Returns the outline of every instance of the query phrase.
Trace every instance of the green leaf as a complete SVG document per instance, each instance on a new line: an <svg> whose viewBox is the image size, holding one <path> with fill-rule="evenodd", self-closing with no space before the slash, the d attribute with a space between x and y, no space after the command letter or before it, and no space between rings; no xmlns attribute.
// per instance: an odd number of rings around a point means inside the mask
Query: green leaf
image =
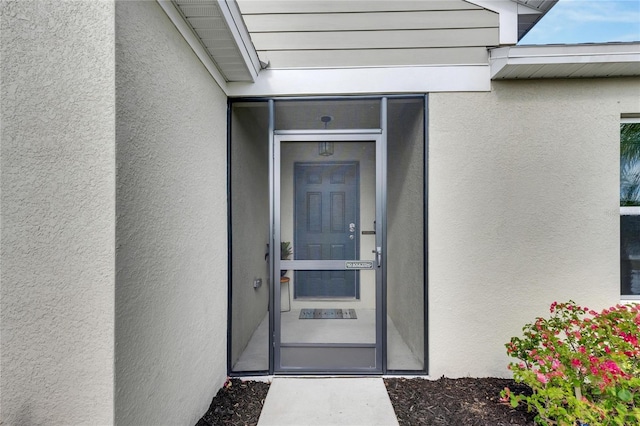
<svg viewBox="0 0 640 426"><path fill-rule="evenodd" d="M633 394L627 389L620 389L622 390L618 391L617 395L619 399L625 402L630 402L633 398Z"/></svg>
<svg viewBox="0 0 640 426"><path fill-rule="evenodd" d="M627 406L626 406L623 404L617 404L616 407L615 407L619 414L619 415L623 415L627 413L628 411Z"/></svg>

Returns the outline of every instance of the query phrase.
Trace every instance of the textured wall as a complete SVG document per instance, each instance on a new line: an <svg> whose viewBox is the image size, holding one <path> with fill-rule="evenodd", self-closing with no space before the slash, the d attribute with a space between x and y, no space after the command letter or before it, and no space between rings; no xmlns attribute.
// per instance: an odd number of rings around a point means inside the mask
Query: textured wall
<svg viewBox="0 0 640 426"><path fill-rule="evenodd" d="M551 301L572 299L593 308L614 304L619 300L619 114L640 112L640 81L636 79L493 82L493 92L430 95L429 224L429 291L430 375L465 376L508 375L504 343L513 335L519 335L524 323L546 314Z"/></svg>
<svg viewBox="0 0 640 426"><path fill-rule="evenodd" d="M389 106L389 115L387 191L387 306L388 314L405 342L419 360L424 360L424 200L424 116L423 99L407 101L390 101ZM405 369L410 368L389 356L387 366L391 369Z"/></svg>
<svg viewBox="0 0 640 426"><path fill-rule="evenodd" d="M235 364L255 330L267 314L269 301L269 287L268 283L269 265L265 260L269 235L269 149L268 116L266 104L259 105L254 104L248 108L238 107L233 109L231 166L232 198L232 299L232 326L231 365ZM254 278L262 278L263 285L256 289L252 288ZM268 341L265 340L263 350L267 355L269 350ZM269 366L266 362L262 370L268 370Z"/></svg>
<svg viewBox="0 0 640 426"><path fill-rule="evenodd" d="M157 3L149 1L133 2L116 2L116 48L117 174L116 197L117 222L116 233L116 404L115 409L116 423L122 425L194 424L205 411L226 376L227 265L226 180L226 98Z"/></svg>
<svg viewBox="0 0 640 426"><path fill-rule="evenodd" d="M1 414L0 423L8 425L37 425L108 424L113 422L113 337L115 185L114 130L114 5L110 2L64 2L40 0L0 2L1 154L1 304Z"/></svg>

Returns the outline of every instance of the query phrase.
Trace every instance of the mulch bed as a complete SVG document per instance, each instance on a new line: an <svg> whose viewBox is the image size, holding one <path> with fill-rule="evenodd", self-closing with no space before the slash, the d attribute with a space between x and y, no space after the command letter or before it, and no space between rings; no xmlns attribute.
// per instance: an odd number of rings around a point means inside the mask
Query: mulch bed
<svg viewBox="0 0 640 426"><path fill-rule="evenodd" d="M457 425L474 426L533 425L534 414L520 408L514 409L507 404L500 402L500 391L507 386L515 393L525 393L530 390L525 386L506 379L488 378L439 379L434 381L417 378L389 378L384 380L393 406L400 425ZM215 396L208 411L195 426L225 425L242 426L257 424L269 387L268 383L252 381L243 382L237 379L231 379Z"/></svg>
<svg viewBox="0 0 640 426"><path fill-rule="evenodd" d="M529 388L512 380L492 378L469 378L453 379L441 378L437 380L392 378L384 380L400 425L458 425L473 426L532 425L536 413L529 413L523 408L514 409L508 404L500 402L500 391L506 387L516 394L530 392Z"/></svg>
<svg viewBox="0 0 640 426"><path fill-rule="evenodd" d="M230 379L225 384L218 392L213 399L208 411L198 422L195 426L230 425L235 426L256 425L258 421L269 387L269 383L253 381L248 381L244 382L238 379Z"/></svg>

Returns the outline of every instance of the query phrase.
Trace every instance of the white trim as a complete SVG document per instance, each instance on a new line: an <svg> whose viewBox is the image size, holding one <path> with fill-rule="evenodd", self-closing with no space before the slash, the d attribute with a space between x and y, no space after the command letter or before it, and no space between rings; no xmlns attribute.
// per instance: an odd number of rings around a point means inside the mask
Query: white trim
<svg viewBox="0 0 640 426"><path fill-rule="evenodd" d="M467 0L468 2L479 6L499 14L499 39L501 45L515 45L518 41L518 4L512 1L498 0ZM533 13L539 13L537 10Z"/></svg>
<svg viewBox="0 0 640 426"><path fill-rule="evenodd" d="M251 40L249 33L243 21L241 13L235 0L217 0L218 5L241 55L253 81L257 79L260 68L260 62L256 51Z"/></svg>
<svg viewBox="0 0 640 426"><path fill-rule="evenodd" d="M640 116L636 117L622 117L620 120L621 124L630 123L640 123Z"/></svg>
<svg viewBox="0 0 640 426"><path fill-rule="evenodd" d="M433 66L330 69L294 69L262 70L255 83L231 82L227 84L227 94L231 97L257 96L338 95L410 93L478 91L491 91L490 70L489 65L478 65L476 66Z"/></svg>
<svg viewBox="0 0 640 426"><path fill-rule="evenodd" d="M620 215L640 215L640 207L632 206L630 207L626 206L624 207L620 207Z"/></svg>
<svg viewBox="0 0 640 426"><path fill-rule="evenodd" d="M158 3L162 8L184 38L193 51L220 87L226 94L227 90L227 84L226 80L219 70L198 38L193 32L191 28L184 20L181 14L170 0L157 0Z"/></svg>

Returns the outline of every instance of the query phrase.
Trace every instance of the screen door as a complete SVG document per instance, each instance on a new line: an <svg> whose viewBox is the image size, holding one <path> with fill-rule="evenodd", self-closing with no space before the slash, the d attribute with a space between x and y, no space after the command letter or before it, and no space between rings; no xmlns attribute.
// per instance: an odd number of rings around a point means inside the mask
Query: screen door
<svg viewBox="0 0 640 426"><path fill-rule="evenodd" d="M272 280L274 287L274 371L282 373L382 373L382 304L383 234L383 192L382 136L380 130L316 131L275 131L273 139L273 240L274 268Z"/></svg>

